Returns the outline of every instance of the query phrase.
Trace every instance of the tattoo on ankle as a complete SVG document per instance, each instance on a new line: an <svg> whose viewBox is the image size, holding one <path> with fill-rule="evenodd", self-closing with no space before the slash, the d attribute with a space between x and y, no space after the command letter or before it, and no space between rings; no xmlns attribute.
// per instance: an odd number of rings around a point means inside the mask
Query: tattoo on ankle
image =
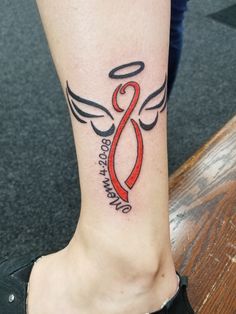
<svg viewBox="0 0 236 314"><path fill-rule="evenodd" d="M140 85L135 81L129 81L123 84L119 84L115 89L112 95L113 114L104 106L93 101L79 96L70 89L68 81L66 87L66 96L71 112L78 122L85 124L90 122L92 129L98 136L102 137L101 144L101 150L98 163L101 168L99 173L104 177L102 182L110 205L114 206L115 210L125 213L129 213L133 207L129 203L129 192L134 186L139 176L142 167L144 151L144 144L141 130L148 131L152 130L157 125L159 114L165 110L167 105L167 77L165 76L163 84L155 91L150 94L142 103L138 111L138 123L133 112L137 108L141 90ZM130 121L136 137L137 149L136 159L132 170L126 180L122 184L117 175L115 161L116 150L118 146L123 130ZM113 69L109 72L109 78L121 80L129 78L137 75L144 70L145 64L141 61L136 61L126 64L124 64ZM118 103L118 96L126 93L126 90L132 88L133 90L133 97L126 109L121 108ZM152 122L147 123L143 121L144 111L154 111L155 114ZM96 119L102 119L106 128L102 130L96 126ZM114 121L120 117L120 120L116 126ZM130 67L135 68L135 70L129 71ZM112 140L107 138L113 136ZM154 101L154 105L149 104Z"/></svg>

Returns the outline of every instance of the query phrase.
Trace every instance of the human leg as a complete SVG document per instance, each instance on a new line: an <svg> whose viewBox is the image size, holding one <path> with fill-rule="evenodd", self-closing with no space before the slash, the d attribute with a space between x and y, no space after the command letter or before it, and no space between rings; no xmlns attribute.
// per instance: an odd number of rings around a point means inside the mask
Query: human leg
<svg viewBox="0 0 236 314"><path fill-rule="evenodd" d="M174 295L178 285L171 253L168 214L168 185L166 127L166 87L169 35L170 5L169 1L143 1L134 2L130 0L116 2L107 0L85 1L68 1L37 0L39 9L45 29L55 65L68 102L72 123L80 173L82 199L80 220L74 236L69 245L60 252L44 258L36 264L31 277L29 300L29 314L39 313L37 300L43 301L45 314L55 313L55 306L58 314L70 309L68 313L102 313L116 314L152 312L160 307L164 301ZM58 281L63 282L64 288L60 287ZM123 65L122 69L116 68Z"/></svg>

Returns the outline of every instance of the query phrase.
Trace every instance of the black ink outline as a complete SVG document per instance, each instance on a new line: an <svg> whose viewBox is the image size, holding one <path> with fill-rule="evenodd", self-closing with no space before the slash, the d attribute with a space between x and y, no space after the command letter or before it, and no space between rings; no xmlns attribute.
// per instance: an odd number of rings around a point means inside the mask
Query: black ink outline
<svg viewBox="0 0 236 314"><path fill-rule="evenodd" d="M81 97L73 93L68 84L68 80L67 82L67 90L69 95L74 99L80 102L93 107L96 108L100 109L109 115L112 119L113 121L114 119L110 112L103 106L95 102Z"/></svg>
<svg viewBox="0 0 236 314"><path fill-rule="evenodd" d="M105 131L102 131L96 128L92 121L90 121L92 127L96 134L102 137L106 137L110 136L114 133L115 129L115 125L113 123L112 126L110 127L111 128Z"/></svg>
<svg viewBox="0 0 236 314"><path fill-rule="evenodd" d="M72 99L71 103L73 104L74 108L78 114L79 114L84 117L91 118L97 118L104 117L104 115L97 115L88 113L84 111L77 106L76 105L73 101Z"/></svg>
<svg viewBox="0 0 236 314"><path fill-rule="evenodd" d="M166 96L167 84L167 79L166 76L163 85L147 97L141 106L140 110L139 111L139 115L140 115L142 111L148 103L150 101L157 96L165 89L165 93L163 98L160 103L152 107L148 108L145 109L148 110L156 109L160 108L163 104L164 103Z"/></svg>
<svg viewBox="0 0 236 314"><path fill-rule="evenodd" d="M151 110L158 109L162 107L166 100L167 93L167 89L165 89L165 91L163 97L159 103L154 106L144 109L146 110ZM159 112L162 112L163 108L162 110Z"/></svg>
<svg viewBox="0 0 236 314"><path fill-rule="evenodd" d="M165 110L167 103L167 76L165 76L165 78L164 82L160 88L159 88L148 96L145 100L140 108L139 112L139 116L142 113L143 109L148 110L146 111L152 110L156 110L160 108L161 108L160 112L162 112ZM146 131L152 130L156 125L158 121L158 118L159 114L157 110L156 116L153 122L148 124L143 122L140 118L139 121L139 123L141 128ZM148 103L154 98L160 95L164 90L163 98L162 96L161 100L157 104L151 107L147 107Z"/></svg>
<svg viewBox="0 0 236 314"><path fill-rule="evenodd" d="M110 116L112 120L114 120L113 116L111 114L106 108L99 104L89 100L83 98L73 93L69 86L67 81L66 94L67 100L70 107L72 113L77 120L81 123L87 123L87 121L83 120L80 116L87 118L101 118L105 116L103 115L97 115L88 113L79 108L76 104L70 97L79 102L81 102L85 104L99 109L108 114L109 118ZM102 137L106 137L110 136L114 133L115 129L115 127L114 122L109 129L104 131L99 129L94 125L93 121L90 120L91 125L93 129L96 134Z"/></svg>
<svg viewBox="0 0 236 314"><path fill-rule="evenodd" d="M141 128L146 131L148 131L154 128L156 125L158 121L158 112L157 112L155 120L151 123L150 124L146 124L139 119L139 123Z"/></svg>
<svg viewBox="0 0 236 314"><path fill-rule="evenodd" d="M134 62L133 62L119 66L113 69L109 72L109 77L113 79L120 79L129 78L134 76L138 74L144 70L145 66L144 62L140 61L136 61ZM116 74L117 71L133 66L137 66L138 64L139 68L136 70L132 72L124 74Z"/></svg>
<svg viewBox="0 0 236 314"><path fill-rule="evenodd" d="M77 114L74 107L72 105L70 100L69 98L68 91L66 88L66 95L68 103L70 107L71 111L74 116L80 123L85 123L83 124L87 123L87 122L81 119Z"/></svg>

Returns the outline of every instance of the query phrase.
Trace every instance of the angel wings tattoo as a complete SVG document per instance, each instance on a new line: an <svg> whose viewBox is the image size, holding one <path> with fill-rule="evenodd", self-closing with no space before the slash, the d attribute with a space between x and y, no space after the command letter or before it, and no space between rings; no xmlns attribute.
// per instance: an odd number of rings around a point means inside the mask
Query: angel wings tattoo
<svg viewBox="0 0 236 314"><path fill-rule="evenodd" d="M139 105L139 100L141 92L141 87L137 82L132 80L127 82L127 78L134 77L144 70L145 66L141 60L119 66L110 71L109 78L119 80L126 79L126 83L118 85L113 92L111 101L113 109L109 111L106 106L100 104L95 101L84 98L74 93L67 82L66 87L66 96L71 112L78 122L84 124L89 123L93 131L99 136L103 138L102 147L107 146L107 149L103 150L102 155L103 162L100 174L104 175L111 183L114 189L113 197L122 200L125 204L129 203L128 195L130 190L133 188L139 176L142 167L144 151L144 145L142 132L152 130L156 125L160 114L165 110L167 103L167 77L163 77L163 83L153 92L147 96L143 102ZM137 153L133 168L124 183L120 181L116 171L115 158L116 150L123 131L127 123L131 123L135 134L137 145ZM119 102L119 97L129 91L133 91L132 98L129 104L124 108L120 107ZM151 121L145 121L146 112L153 112L148 115L148 120L152 116ZM130 68L136 70L129 71ZM103 128L100 127L102 124Z"/></svg>

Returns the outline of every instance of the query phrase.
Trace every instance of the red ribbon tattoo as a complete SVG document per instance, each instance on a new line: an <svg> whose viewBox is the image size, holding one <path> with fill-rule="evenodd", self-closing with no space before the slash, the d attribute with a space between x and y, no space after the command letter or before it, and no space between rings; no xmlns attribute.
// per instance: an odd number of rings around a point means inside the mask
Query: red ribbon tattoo
<svg viewBox="0 0 236 314"><path fill-rule="evenodd" d="M135 90L131 102L123 116L118 126L113 139L110 150L108 158L108 169L111 181L115 190L121 199L128 202L128 192L122 185L117 177L115 167L115 155L118 144L122 133L128 121L130 120L133 126L135 133L137 141L137 157L133 168L129 176L125 182L126 186L130 189L133 187L139 175L141 169L143 158L143 141L141 131L136 121L130 118L134 109L137 105L140 93L140 87L138 83L132 81L123 85L121 84L116 88L113 94L112 101L113 106L116 111L121 113L125 109L120 108L118 104L117 99L118 93L123 94L126 92L126 87L131 87Z"/></svg>

